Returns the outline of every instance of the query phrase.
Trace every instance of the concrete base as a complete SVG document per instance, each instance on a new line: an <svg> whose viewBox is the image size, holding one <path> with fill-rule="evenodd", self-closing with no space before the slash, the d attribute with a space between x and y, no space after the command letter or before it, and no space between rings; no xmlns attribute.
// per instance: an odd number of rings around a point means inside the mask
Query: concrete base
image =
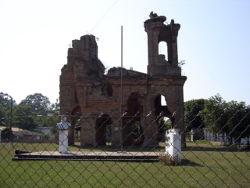
<svg viewBox="0 0 250 188"><path fill-rule="evenodd" d="M155 162L159 161L160 152L106 152L108 151L102 152L68 152L67 154L63 154L58 152L46 151L42 151L40 152L36 152L24 153L20 152L16 153L13 159L11 160L70 160L91 161L118 161L137 162Z"/></svg>

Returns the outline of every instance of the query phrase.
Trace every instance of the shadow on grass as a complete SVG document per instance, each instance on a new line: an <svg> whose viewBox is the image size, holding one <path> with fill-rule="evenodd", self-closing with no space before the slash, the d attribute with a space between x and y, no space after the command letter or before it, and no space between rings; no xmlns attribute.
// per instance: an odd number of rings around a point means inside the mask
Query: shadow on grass
<svg viewBox="0 0 250 188"><path fill-rule="evenodd" d="M193 162L187 159L182 159L181 164L178 166L190 166L203 167L203 165Z"/></svg>

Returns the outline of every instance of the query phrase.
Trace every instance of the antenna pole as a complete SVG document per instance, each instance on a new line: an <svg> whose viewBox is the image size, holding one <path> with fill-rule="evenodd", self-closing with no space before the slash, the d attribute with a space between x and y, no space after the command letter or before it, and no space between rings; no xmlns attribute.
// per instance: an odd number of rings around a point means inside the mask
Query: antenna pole
<svg viewBox="0 0 250 188"><path fill-rule="evenodd" d="M122 109L123 101L123 26L121 26L121 67L120 88L120 115L121 122L120 125L120 143L121 151L123 151L123 107Z"/></svg>

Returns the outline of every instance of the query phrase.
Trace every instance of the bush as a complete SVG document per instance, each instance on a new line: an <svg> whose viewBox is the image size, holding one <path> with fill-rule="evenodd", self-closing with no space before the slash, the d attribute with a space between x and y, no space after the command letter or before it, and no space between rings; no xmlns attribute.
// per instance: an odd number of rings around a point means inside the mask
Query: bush
<svg viewBox="0 0 250 188"><path fill-rule="evenodd" d="M6 141L12 140L14 137L14 135L11 129L12 128L5 128L5 129L1 131L1 140Z"/></svg>

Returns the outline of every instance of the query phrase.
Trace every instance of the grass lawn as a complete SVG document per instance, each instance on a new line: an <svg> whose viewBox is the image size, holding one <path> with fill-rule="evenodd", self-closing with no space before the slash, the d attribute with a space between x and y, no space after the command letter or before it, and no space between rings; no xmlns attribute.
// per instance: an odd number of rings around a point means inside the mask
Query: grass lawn
<svg viewBox="0 0 250 188"><path fill-rule="evenodd" d="M179 166L167 166L160 162L149 163L143 162L134 162L78 161L12 161L15 149L33 151L57 151L57 144L51 144L2 143L0 143L0 187L78 187L167 187L250 187L250 152L233 150L220 146L215 146L208 143L188 143L188 148L183 153L184 158L188 160L189 162ZM70 147L69 151L74 151L84 150L77 147ZM98 148L95 150L100 150L103 148ZM113 148L107 148L109 151Z"/></svg>

